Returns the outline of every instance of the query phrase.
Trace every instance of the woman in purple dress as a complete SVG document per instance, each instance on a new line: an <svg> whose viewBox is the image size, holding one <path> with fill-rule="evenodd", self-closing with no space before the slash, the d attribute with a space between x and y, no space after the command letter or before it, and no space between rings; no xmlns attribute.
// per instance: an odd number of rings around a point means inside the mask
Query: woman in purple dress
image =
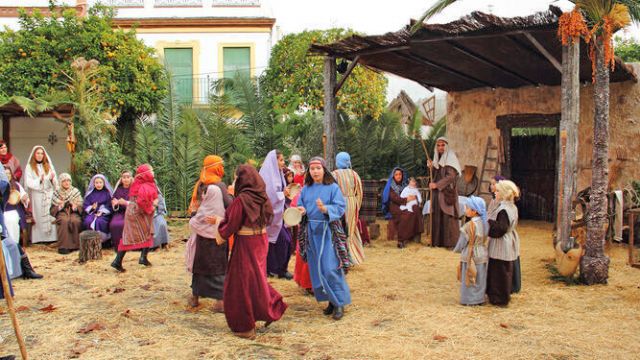
<svg viewBox="0 0 640 360"><path fill-rule="evenodd" d="M101 174L96 174L91 180L84 199L83 207L85 211L85 217L83 221L83 228L87 230L93 230L99 232L102 238L103 243L110 239L109 224L112 211L111 202L113 191L106 177Z"/></svg>
<svg viewBox="0 0 640 360"><path fill-rule="evenodd" d="M121 239L124 226L125 213L129 200L129 189L133 179L131 171L126 170L121 173L121 177L116 184L111 201L113 211L111 220L109 226L111 237L111 241L114 249L117 249Z"/></svg>

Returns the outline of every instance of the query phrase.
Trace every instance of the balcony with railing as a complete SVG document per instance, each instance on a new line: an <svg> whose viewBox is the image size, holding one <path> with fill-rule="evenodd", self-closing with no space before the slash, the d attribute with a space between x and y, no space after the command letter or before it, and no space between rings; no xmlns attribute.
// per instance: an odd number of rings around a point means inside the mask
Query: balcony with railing
<svg viewBox="0 0 640 360"><path fill-rule="evenodd" d="M215 93L215 89L218 79L211 75L178 75L171 78L175 95L175 97L179 103L187 105L203 105L207 104L211 95Z"/></svg>

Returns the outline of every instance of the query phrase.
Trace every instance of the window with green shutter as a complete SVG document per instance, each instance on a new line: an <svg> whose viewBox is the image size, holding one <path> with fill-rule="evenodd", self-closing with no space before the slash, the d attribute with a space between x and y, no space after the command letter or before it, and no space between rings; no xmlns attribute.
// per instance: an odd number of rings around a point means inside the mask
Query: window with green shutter
<svg viewBox="0 0 640 360"><path fill-rule="evenodd" d="M223 64L224 78L232 78L239 74L250 76L251 72L250 70L251 66L250 60L250 47L223 47Z"/></svg>
<svg viewBox="0 0 640 360"><path fill-rule="evenodd" d="M181 103L191 103L193 100L193 52L192 48L164 48L164 58L168 69L170 73L176 94L177 100Z"/></svg>

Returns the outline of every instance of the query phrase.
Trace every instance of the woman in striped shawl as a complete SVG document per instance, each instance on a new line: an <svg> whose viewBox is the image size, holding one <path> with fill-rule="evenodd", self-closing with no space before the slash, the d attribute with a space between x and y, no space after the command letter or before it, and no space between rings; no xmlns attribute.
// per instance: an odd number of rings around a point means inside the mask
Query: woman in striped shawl
<svg viewBox="0 0 640 360"><path fill-rule="evenodd" d="M58 242L58 252L62 254L66 254L79 248L79 235L82 225L82 215L83 196L77 188L72 186L71 176L67 173L63 173L57 178L60 185L53 195L50 210L50 214L55 218Z"/></svg>
<svg viewBox="0 0 640 360"><path fill-rule="evenodd" d="M350 258L353 265L361 264L365 258L363 245L358 227L358 215L361 207L363 196L363 191L361 179L355 171L351 169L351 159L349 154L345 152L339 152L336 157L336 165L337 169L332 172L333 177L335 178L346 202L346 207L344 216L348 238L348 246Z"/></svg>

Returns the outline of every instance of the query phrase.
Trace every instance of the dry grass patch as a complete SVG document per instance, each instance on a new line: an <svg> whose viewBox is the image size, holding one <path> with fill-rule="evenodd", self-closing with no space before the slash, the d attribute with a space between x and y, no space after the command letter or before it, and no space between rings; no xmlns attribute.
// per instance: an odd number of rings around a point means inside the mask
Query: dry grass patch
<svg viewBox="0 0 640 360"><path fill-rule="evenodd" d="M150 253L151 269L137 264L137 253L128 253L124 260L125 274L118 274L108 266L114 254L107 250L102 260L79 265L76 253L65 257L46 247L34 246L28 249L32 262L45 277L42 281L15 280L19 321L32 359L62 359L75 357L83 359L297 359L473 358L478 359L511 358L523 359L636 358L640 352L640 270L626 266L626 246L613 246L608 250L612 258L609 286L568 286L552 281L545 266L552 258L551 225L524 221L519 228L522 240L523 291L514 296L509 308L486 306L467 307L458 305L458 285L454 268L459 256L446 250L411 244L404 250L397 249L394 242L379 240L366 249L367 261L347 276L354 300L342 321L336 322L321 314L324 305L307 296L291 281L269 280L283 295L289 307L283 319L266 329L259 325L257 341L247 341L231 336L223 315L211 312L212 301L204 300L196 310L185 306L191 280L183 265L185 225L171 226L172 243L170 248ZM0 313L0 355L18 352L8 315L5 308Z"/></svg>

